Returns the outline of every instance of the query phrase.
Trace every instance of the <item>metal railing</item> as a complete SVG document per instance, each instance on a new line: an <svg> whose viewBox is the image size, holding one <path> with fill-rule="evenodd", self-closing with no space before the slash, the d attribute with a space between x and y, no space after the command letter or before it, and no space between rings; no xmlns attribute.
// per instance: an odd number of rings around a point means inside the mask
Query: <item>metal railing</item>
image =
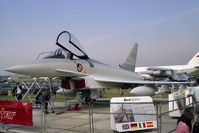
<svg viewBox="0 0 199 133"><path fill-rule="evenodd" d="M81 114L87 114L88 116L88 120L87 118L88 123L87 123L89 128L87 132L94 133L96 129L95 123L98 122L95 118L95 115L106 115L106 120L110 119L110 115L119 114L124 114L124 113L125 112L117 113L111 113L110 111L106 110L100 110L99 106L98 108L97 106L103 105L106 105L106 109L111 103L109 102L95 102L89 103L81 102L81 105L83 105L85 110L83 111L78 112L72 111L67 111L67 108L66 110L65 106L61 108L56 107L56 102L55 105L55 111L57 112L62 111L65 113L72 114L70 115L76 114L74 115ZM166 121L167 119L165 120L164 117L168 117L169 119L169 113L175 111L179 109L174 109L174 102L176 102L178 100L182 100L184 101L184 105L183 109L187 107L188 106L192 106L192 104L186 104L186 99L191 97L184 97L186 98L182 98L168 101L169 100L159 101L154 101L153 103L155 106L155 113L147 113L149 114L143 113L125 113L125 114L132 115L145 115L154 116L156 117L157 125L157 129L154 129L150 132L155 132L159 133L163 132L164 133L163 129L164 125L164 121ZM52 122L51 125L48 120L47 121L48 117L47 115L46 117L44 105L43 107L40 111L40 114L35 114L41 116L40 121L34 121L34 125L33 126L37 127L40 132L48 132L50 124L50 128L53 128ZM171 102L173 106L173 110L163 111L163 108L169 104ZM8 132L8 131L13 128L8 128L4 123L0 129L2 129L2 131ZM151 103L127 103L123 103L119 102L117 103L112 103L114 104L153 104ZM175 128L173 129L168 130L170 131L165 131L167 132L171 133L175 131ZM173 126L176 127L177 125L177 119L175 119L176 123L173 123ZM63 103L68 105L72 102L67 102ZM34 115L33 117L39 117ZM97 105L96 108L95 105ZM112 130L110 129L109 129L110 131ZM55 117L57 116L52 116Z"/></svg>

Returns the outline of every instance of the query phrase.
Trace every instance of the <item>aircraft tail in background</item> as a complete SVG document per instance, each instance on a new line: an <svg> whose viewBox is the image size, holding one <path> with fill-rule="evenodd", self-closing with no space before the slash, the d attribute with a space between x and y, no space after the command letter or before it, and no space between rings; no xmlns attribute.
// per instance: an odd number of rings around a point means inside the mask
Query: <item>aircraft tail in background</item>
<svg viewBox="0 0 199 133"><path fill-rule="evenodd" d="M120 68L130 71L134 71L133 72L135 71L136 61L137 53L138 49L138 45L136 42L135 44L128 56L125 62L121 65L120 64Z"/></svg>
<svg viewBox="0 0 199 133"><path fill-rule="evenodd" d="M195 55L194 56L188 63L189 66L192 66L199 67L199 52Z"/></svg>

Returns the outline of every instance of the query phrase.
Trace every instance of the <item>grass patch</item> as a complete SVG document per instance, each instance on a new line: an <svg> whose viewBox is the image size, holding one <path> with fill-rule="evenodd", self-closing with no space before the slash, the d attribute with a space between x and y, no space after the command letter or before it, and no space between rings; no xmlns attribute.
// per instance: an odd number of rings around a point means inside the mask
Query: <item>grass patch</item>
<svg viewBox="0 0 199 133"><path fill-rule="evenodd" d="M133 95L131 94L130 93L131 89L124 89L126 90L118 89L104 89L106 90L102 91L103 95L103 98L121 97L128 97ZM14 96L0 95L0 100L16 101L16 100ZM56 95L54 100L57 102L63 102L64 100L63 96L58 94ZM151 98L168 98L168 94L163 94L161 95L155 95ZM66 100L76 99L76 97L70 97L66 96ZM30 97L32 100L34 104L35 99L34 95L33 95ZM31 101L27 96L26 99L24 101L30 102Z"/></svg>
<svg viewBox="0 0 199 133"><path fill-rule="evenodd" d="M9 101L16 101L15 97L13 96L4 95L0 95L0 100ZM54 100L57 102L63 102L64 100L63 96L58 94L56 95ZM31 95L31 96L25 98L24 101L27 102L31 102L31 100L34 104L35 99L35 95ZM66 101L67 100L75 99L77 97L66 97Z"/></svg>
<svg viewBox="0 0 199 133"><path fill-rule="evenodd" d="M132 90L130 89L123 89L125 90L121 89L105 89L103 92L102 90L103 94L104 99L105 98L120 97L125 97L132 96L132 94L128 93Z"/></svg>
<svg viewBox="0 0 199 133"><path fill-rule="evenodd" d="M4 95L0 95L0 100L11 101L16 101L15 97L13 96Z"/></svg>

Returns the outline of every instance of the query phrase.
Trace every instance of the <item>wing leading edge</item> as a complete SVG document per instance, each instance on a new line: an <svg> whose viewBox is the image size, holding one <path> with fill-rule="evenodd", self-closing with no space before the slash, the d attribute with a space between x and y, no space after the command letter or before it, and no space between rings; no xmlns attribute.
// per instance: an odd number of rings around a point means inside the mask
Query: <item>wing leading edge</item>
<svg viewBox="0 0 199 133"><path fill-rule="evenodd" d="M99 82L106 82L119 83L134 84L149 84L147 85L154 84L158 84L162 85L171 84L190 84L193 82L175 82L159 81L153 81L137 80L130 80L118 78L111 77L107 78L109 77L102 77L96 76L98 77L94 77L95 80Z"/></svg>

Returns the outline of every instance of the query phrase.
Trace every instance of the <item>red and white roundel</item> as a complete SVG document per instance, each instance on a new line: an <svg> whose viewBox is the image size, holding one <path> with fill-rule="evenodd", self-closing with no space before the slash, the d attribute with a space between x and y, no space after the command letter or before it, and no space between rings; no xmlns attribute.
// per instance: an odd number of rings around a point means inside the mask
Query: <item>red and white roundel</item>
<svg viewBox="0 0 199 133"><path fill-rule="evenodd" d="M77 66L78 73L79 71L80 73L83 69L83 68L82 64L78 63Z"/></svg>

